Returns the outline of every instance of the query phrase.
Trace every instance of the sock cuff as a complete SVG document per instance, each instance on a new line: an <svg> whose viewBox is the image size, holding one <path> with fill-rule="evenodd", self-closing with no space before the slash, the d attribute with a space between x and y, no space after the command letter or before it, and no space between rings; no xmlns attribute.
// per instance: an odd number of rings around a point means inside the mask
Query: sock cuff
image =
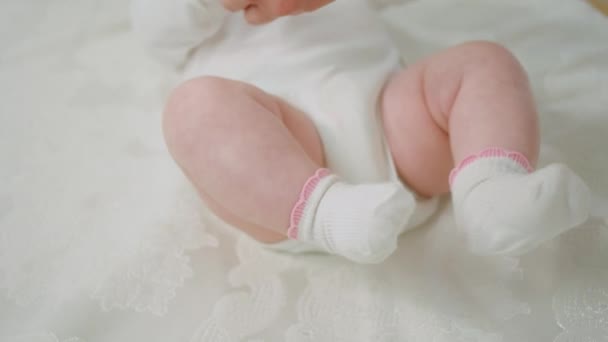
<svg viewBox="0 0 608 342"><path fill-rule="evenodd" d="M451 171L449 177L449 181L450 187L452 187L455 179L461 171L474 162L480 159L486 159L490 158L499 159L510 159L520 166L528 172L535 171L529 160L522 153L518 152L495 147L493 147L484 150L477 154L471 155L460 162L458 166Z"/></svg>
<svg viewBox="0 0 608 342"><path fill-rule="evenodd" d="M326 178L332 174L330 170L325 168L320 168L315 173L315 174L308 179L303 186L298 199L291 212L290 217L290 225L287 231L287 236L291 239L298 239L299 227L303 217L305 216L305 213L312 202L318 202L318 198L316 201L312 199L314 193L321 191L321 196L332 183L335 177ZM327 179L332 180L322 187L324 189L317 189L322 180ZM320 197L319 195L314 197Z"/></svg>

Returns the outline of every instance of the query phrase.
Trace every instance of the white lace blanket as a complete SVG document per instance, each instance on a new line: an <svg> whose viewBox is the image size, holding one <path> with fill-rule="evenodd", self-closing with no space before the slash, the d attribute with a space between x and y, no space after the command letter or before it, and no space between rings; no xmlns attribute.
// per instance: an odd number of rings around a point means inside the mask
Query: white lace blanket
<svg viewBox="0 0 608 342"><path fill-rule="evenodd" d="M409 61L460 41L480 38L500 41L514 50L529 71L540 105L544 138L543 161L563 160L581 173L595 191L594 218L576 230L520 260L470 256L451 218L449 202L429 225L402 238L398 252L381 266L359 266L328 256L292 257L268 253L242 237L234 236L201 211L196 197L168 156L161 139L159 112L172 80L140 51L129 33L125 0L22 0L0 2L0 280L0 342L143 341L257 341L556 341L561 342L608 341L608 82L608 20L579 0L420 0L385 10Z"/></svg>

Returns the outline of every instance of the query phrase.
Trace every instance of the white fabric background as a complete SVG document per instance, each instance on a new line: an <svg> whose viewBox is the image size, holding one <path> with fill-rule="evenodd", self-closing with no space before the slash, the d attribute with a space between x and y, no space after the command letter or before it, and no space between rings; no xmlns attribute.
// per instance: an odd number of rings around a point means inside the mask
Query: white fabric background
<svg viewBox="0 0 608 342"><path fill-rule="evenodd" d="M234 235L203 211L189 186L169 158L161 139L159 111L173 79L143 54L129 32L125 0L14 0L0 2L0 249L0 342L150 341L452 341L546 341L567 342L608 341L608 43L608 20L578 0L420 0L387 9L386 16L409 61L446 46L470 39L490 39L504 43L516 53L530 73L542 116L544 162L559 160L567 162L587 180L595 192L594 217L583 226L522 259L473 257L465 250L461 235L454 227L448 201L428 226L402 237L398 252L381 266L361 266L323 255L296 257L266 252L241 236Z"/></svg>

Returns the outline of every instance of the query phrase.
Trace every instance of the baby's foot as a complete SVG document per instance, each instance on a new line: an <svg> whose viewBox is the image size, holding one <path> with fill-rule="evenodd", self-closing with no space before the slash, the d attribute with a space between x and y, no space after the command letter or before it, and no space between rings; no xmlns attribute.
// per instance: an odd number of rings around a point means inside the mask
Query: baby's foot
<svg viewBox="0 0 608 342"><path fill-rule="evenodd" d="M583 223L589 216L590 196L588 188L580 178L565 165L554 164L529 174L525 167L513 159L507 157L497 158L479 158L458 172L452 185L456 221L467 231L471 249L478 254L504 254L517 255L525 253L560 234Z"/></svg>
<svg viewBox="0 0 608 342"><path fill-rule="evenodd" d="M330 175L320 181L310 196L305 206L298 224L296 233L289 236L299 240L311 242L321 246L329 252L360 263L377 263L382 261L396 250L398 236L407 223L415 208L415 201L413 195L406 191L400 183L385 183L353 185L338 181L335 176Z"/></svg>
<svg viewBox="0 0 608 342"><path fill-rule="evenodd" d="M408 222L415 207L415 202L413 196L405 190L401 184L392 183L353 185L342 183L335 183L327 192L321 201L313 225L313 235L326 241L330 251L357 262L366 263L374 263L381 262L395 251L399 234Z"/></svg>

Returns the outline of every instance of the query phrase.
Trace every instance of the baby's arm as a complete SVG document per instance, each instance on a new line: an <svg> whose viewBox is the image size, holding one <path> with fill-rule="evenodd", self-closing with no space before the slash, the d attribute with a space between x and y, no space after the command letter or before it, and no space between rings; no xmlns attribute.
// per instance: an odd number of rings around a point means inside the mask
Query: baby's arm
<svg viewBox="0 0 608 342"><path fill-rule="evenodd" d="M131 17L133 29L153 55L176 68L181 67L191 51L216 33L223 23L226 13L222 7L219 0L132 0L131 7Z"/></svg>

